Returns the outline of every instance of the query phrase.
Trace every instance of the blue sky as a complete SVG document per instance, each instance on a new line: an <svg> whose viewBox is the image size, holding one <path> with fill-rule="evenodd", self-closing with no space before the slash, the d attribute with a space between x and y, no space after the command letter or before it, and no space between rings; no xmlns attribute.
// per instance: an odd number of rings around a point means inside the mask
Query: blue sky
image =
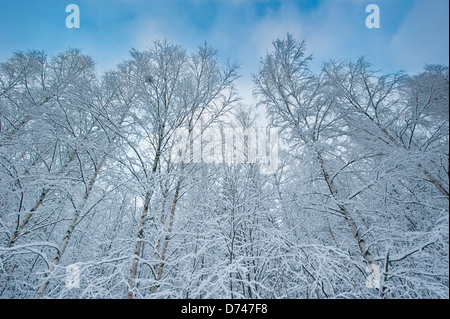
<svg viewBox="0 0 450 319"><path fill-rule="evenodd" d="M270 50L272 40L289 32L295 35L297 39L306 41L308 52L315 57L313 68L319 69L322 62L332 58L346 58L355 59L364 54L377 68L390 72L401 70L414 73L419 72L425 63L449 63L449 5L448 0L222 0L8 0L0 0L0 61L4 61L13 51L32 49L46 50L51 55L75 46L92 57L101 71L111 68L126 58L131 47L142 49L151 44L153 40L166 38L189 49L194 49L205 40L218 50L220 59L236 61L241 64L241 78L238 83L241 93L246 97L251 97L251 74L256 72L260 57ZM380 7L381 29L366 29L366 6L372 2ZM79 5L81 25L80 29L66 29L65 22L67 15L64 8L71 3Z"/></svg>

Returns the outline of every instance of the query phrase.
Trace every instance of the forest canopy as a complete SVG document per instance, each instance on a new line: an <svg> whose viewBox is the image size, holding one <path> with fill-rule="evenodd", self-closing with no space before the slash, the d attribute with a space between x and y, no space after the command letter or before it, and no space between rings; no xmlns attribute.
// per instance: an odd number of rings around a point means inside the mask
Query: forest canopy
<svg viewBox="0 0 450 319"><path fill-rule="evenodd" d="M273 41L273 47L260 61L259 69L253 76L255 105L242 105L236 83L240 73L237 64L219 62L216 50L206 42L191 52L169 40L155 41L148 50L131 50L128 59L100 75L92 58L73 48L52 57L42 51L17 51L0 65L0 298L378 298L449 298L449 68L444 65L426 64L419 74L385 73L365 59L326 61L318 73L311 70L312 57L306 53L306 44L290 35ZM264 111L269 127L258 127L257 109ZM276 163L272 170L264 170L268 163ZM215 161L201 160L214 154Z"/></svg>

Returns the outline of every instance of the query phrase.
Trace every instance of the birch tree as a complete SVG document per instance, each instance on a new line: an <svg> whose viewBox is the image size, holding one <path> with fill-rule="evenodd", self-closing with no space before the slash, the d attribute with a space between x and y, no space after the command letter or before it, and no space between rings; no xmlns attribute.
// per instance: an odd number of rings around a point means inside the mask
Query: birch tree
<svg viewBox="0 0 450 319"><path fill-rule="evenodd" d="M364 57L355 61L334 60L326 62L320 72L311 72L312 57L306 54L306 45L289 35L273 42L273 49L261 59L259 71L253 78L258 106L241 106L235 84L238 69L235 63L222 63L216 51L205 42L192 52L168 41L156 41L146 50L132 49L128 58L99 77L92 59L74 48L52 56L39 51L15 52L0 67L0 298L308 298L449 298L448 139L448 66L428 64L419 74L385 73L376 69ZM265 108L270 127L261 129L254 107ZM78 286L74 289L69 282L75 268ZM271 128L277 130L281 140L274 144ZM268 157L273 170L266 170Z"/></svg>
<svg viewBox="0 0 450 319"><path fill-rule="evenodd" d="M348 112L361 120L367 127L362 129L368 134L372 135L394 146L409 149L418 147L423 150L423 147L414 140L417 125L420 117L424 116L427 108L446 109L437 105L442 103L449 86L445 87L445 73L435 74L434 81L429 79L433 77L430 73L421 75L422 79L428 77L428 80L424 86L429 86L425 90L414 87L413 80L408 80L411 93L400 92L405 81L402 81L403 77L402 73L388 74L382 74L374 69L364 58L360 58L356 63L348 62L332 62L325 65L324 70L328 79L341 99L344 111L353 108L356 112ZM429 164L418 162L418 168L443 196L448 197L448 178L446 185L437 177L431 174L425 166ZM435 131L428 133L439 141L439 136L445 136L445 123ZM406 133L397 132L398 125L409 132L409 138L403 142L404 136L398 136ZM398 122L405 111L410 117L403 123ZM408 103L405 101L410 95ZM418 90L423 90L419 94Z"/></svg>
<svg viewBox="0 0 450 319"><path fill-rule="evenodd" d="M222 114L237 97L232 83L236 77L236 66L230 65L221 70L218 65L215 51L205 44L199 48L197 52L190 56L179 46L166 42L155 41L153 49L143 52L134 52L134 58L139 59L144 75L141 82L140 103L140 111L136 115L136 121L140 128L140 133L136 136L147 141L146 150L139 147L133 147L141 167L139 181L144 189L143 206L134 253L135 257L132 264L130 286L127 297L132 298L135 285L134 281L137 275L139 260L141 256L142 244L152 198L158 181L158 172L164 172L160 162L164 159L169 167L165 170L169 172L171 163L169 156L172 136L175 130L185 125L188 129L188 134L192 131L195 124L200 121L202 115L208 115L210 121ZM182 180L178 179L170 206L170 218L161 217L162 222L168 221L168 225L165 231L170 234ZM160 234L161 238L165 238L157 247L156 253L161 261L157 267L156 279L161 278L169 236ZM152 165L149 167L140 159L149 158ZM182 172L185 165L183 158L180 168Z"/></svg>
<svg viewBox="0 0 450 319"><path fill-rule="evenodd" d="M11 68L15 67L22 72L22 80L4 90L3 110L7 112L10 105L18 108L17 113L28 112L6 135L1 150L5 160L4 171L16 171L17 181L22 186L15 230L10 233L6 246L10 249L20 237L40 228L43 224L51 225L58 221L48 221L54 218L51 213L39 217L33 221L33 227L29 228L28 225L52 189L64 192L64 187L55 180L62 177L70 172L70 164L75 159L76 149L74 141L78 140L82 144L81 139L89 132L93 130L93 126L83 127L70 125L70 115L81 121L83 117L77 108L65 109L60 107L68 101L75 103L84 99L76 92L91 82L93 62L77 50L70 50L52 58L49 62L43 53L39 55L39 63L29 64L25 66L17 65L17 55L22 59L24 54L18 53L11 59L16 65L3 65L7 72ZM2 281L7 278L16 267L16 263L12 261ZM46 96L43 102L36 103L42 96ZM13 212L16 208L9 206L9 212ZM6 119L8 113L3 113ZM8 214L7 218L14 216Z"/></svg>
<svg viewBox="0 0 450 319"><path fill-rule="evenodd" d="M356 222L354 213L346 206L343 191L338 188L335 179L336 175L330 172L329 158L344 158L351 154L343 142L347 140L345 130L340 117L334 110L335 102L334 96L327 92L322 75L316 76L311 73L308 67L312 57L305 55L305 42L298 43L289 33L285 39L274 40L274 51L270 53L262 60L259 73L254 76L255 92L260 104L265 106L272 124L280 127L283 132L290 140L290 144L295 148L301 147L310 154L312 160L316 161L319 173L328 191L327 197L331 198L334 213L341 217L341 221L347 224L354 240L358 247L361 255L369 267L375 264L375 259L362 235ZM347 161L357 160L350 157Z"/></svg>

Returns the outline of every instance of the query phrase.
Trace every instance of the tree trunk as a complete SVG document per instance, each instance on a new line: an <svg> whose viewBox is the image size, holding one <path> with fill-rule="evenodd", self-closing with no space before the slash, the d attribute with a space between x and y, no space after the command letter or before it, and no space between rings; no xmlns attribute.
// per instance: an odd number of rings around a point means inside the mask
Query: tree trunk
<svg viewBox="0 0 450 319"><path fill-rule="evenodd" d="M17 238L20 234L20 233L26 226L36 210L37 210L51 189L49 188L45 188L36 202L30 211L25 217L20 226L15 232L11 238L8 244L8 247L11 247L17 239ZM64 164L64 166L60 169L56 175L56 177L60 175L67 167L74 158L76 154L76 150L74 150L71 154L68 161Z"/></svg>
<svg viewBox="0 0 450 319"><path fill-rule="evenodd" d="M350 229L353 236L357 242L361 253L364 258L370 267L372 265L376 266L375 260L373 256L370 252L368 248L366 243L359 233L356 223L349 213L345 206L339 203L340 199L338 192L329 175L326 169L324 161L322 155L318 151L318 156L322 171L323 175L331 193L337 204L341 213L345 217L346 222ZM391 299L393 297L389 294L384 294L384 286L376 289L387 299Z"/></svg>
<svg viewBox="0 0 450 319"><path fill-rule="evenodd" d="M58 252L51 265L47 271L45 275L47 278L38 290L35 299L40 299L44 294L50 282L50 277L56 267L59 263L65 251L74 229L78 221L79 217L85 206L95 183L98 175L105 161L107 154L111 147L114 142L114 137L113 140L109 143L106 154L102 157L89 183L84 196L83 201L80 207L76 209L75 213L67 230L60 246Z"/></svg>
<svg viewBox="0 0 450 319"><path fill-rule="evenodd" d="M150 201L154 191L147 191L145 195L144 205L143 210L141 215L141 219L138 233L137 240L134 253L135 257L133 263L132 263L129 287L127 294L127 299L133 299L134 295L133 290L135 286L135 279L137 275L137 271L140 257L141 253L142 241L144 237L144 231L149 209ZM151 179L153 180L155 174L158 166L160 155L160 151L159 148L155 156L153 167L152 166Z"/></svg>
<svg viewBox="0 0 450 319"><path fill-rule="evenodd" d="M163 246L162 251L160 257L160 263L155 267L156 273L156 279L157 281L161 280L164 267L164 261L165 261L168 244L170 240L170 235L172 231L173 227L174 218L175 212L176 207L179 196L179 192L181 187L181 178L180 178L177 183L174 197L171 210L170 217L169 225L166 236L165 237ZM158 286L156 285L151 287L151 291L152 293L156 292Z"/></svg>
<svg viewBox="0 0 450 319"><path fill-rule="evenodd" d="M28 214L27 214L22 222L11 238L9 242L7 247L11 247L15 242L20 233L26 226L36 210L37 210L51 189L49 187L44 189L40 196ZM78 150L74 149L66 162L56 174L55 177L60 176L66 169L75 157ZM91 133L94 128L94 123L89 129L86 134L85 138ZM122 117L120 124L125 119Z"/></svg>
<svg viewBox="0 0 450 319"><path fill-rule="evenodd" d="M439 182L435 177L430 174L427 170L423 168L421 164L419 164L419 168L421 169L423 174L426 176L427 180L433 184L448 200L449 198L449 193ZM389 133L386 129L382 128L380 124L375 122L373 118L365 112L363 112L369 120L376 124L376 125L380 130L390 141L394 143L394 145L398 147L402 147L400 143Z"/></svg>
<svg viewBox="0 0 450 319"><path fill-rule="evenodd" d="M31 115L29 114L27 114L17 126L16 126L9 132L7 134L1 141L0 139L0 147L2 146L17 133L17 131L29 121L31 120ZM55 96L51 96L44 99L40 104L39 104L35 106L39 107L43 105L52 99Z"/></svg>
<svg viewBox="0 0 450 319"><path fill-rule="evenodd" d="M143 211L141 218L140 226L138 234L138 240L136 244L135 251L135 259L133 262L131 270L131 277L129 285L129 291L128 289L127 299L133 299L133 290L135 286L135 280L137 272L141 250L142 242L144 235L145 222L147 217L150 199L150 192L147 192L145 196L145 201Z"/></svg>
<svg viewBox="0 0 450 319"><path fill-rule="evenodd" d="M161 280L164 267L166 255L168 244L170 240L170 235L172 231L176 207L178 200L182 182L182 177L180 176L177 182L174 197L170 214L170 218L169 225L164 241L163 248L161 253L159 256L159 250L161 241L161 237L158 241L155 254L155 259L159 258L160 262L155 268L156 279L157 281ZM187 159L186 156L190 147L190 137L186 141L185 147L183 153L183 158L181 162L180 171L183 172L185 165ZM189 137L193 130L192 120L193 120L194 113L192 113L189 122L189 129L188 131ZM151 293L155 293L159 285L155 285L151 287Z"/></svg>

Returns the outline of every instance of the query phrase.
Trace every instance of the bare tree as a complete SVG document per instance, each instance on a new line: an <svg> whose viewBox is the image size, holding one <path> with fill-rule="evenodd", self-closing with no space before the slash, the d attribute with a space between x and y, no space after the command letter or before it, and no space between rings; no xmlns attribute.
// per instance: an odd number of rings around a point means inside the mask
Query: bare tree
<svg viewBox="0 0 450 319"><path fill-rule="evenodd" d="M369 266L375 264L374 258L360 232L353 215L346 206L334 180L335 176L331 175L327 166L325 154L333 152L330 146L346 139L346 133L342 126L341 116L334 111L335 101L334 96L327 91L323 76L315 76L309 71L310 56L305 56L305 42L298 43L289 33L285 39L278 39L273 42L274 51L270 53L262 60L259 73L254 76L255 93L259 100L259 104L266 107L272 125L279 126L290 140L290 144L296 148L301 147L310 148L320 166L322 178L326 183L329 192L342 218L347 224L358 246L362 256Z"/></svg>
<svg viewBox="0 0 450 319"><path fill-rule="evenodd" d="M324 71L330 84L335 88L335 92L341 99L341 105L346 113L349 108L356 110L353 114L368 125L364 129L368 133L382 139L396 147L403 147L410 149L412 145L416 147L415 135L418 119L424 115L420 110L435 108L445 109L435 104L442 104L449 86L445 87L445 75L440 74L440 83L434 83L426 82L428 86L425 90L414 87L413 80L408 80L411 92L409 101L405 107L405 95L402 91L404 83L402 73L390 74L382 74L372 69L370 64L364 58L360 58L356 63L348 62L330 62L325 65ZM437 178L432 175L424 166L429 166L424 163L418 163L419 168L430 182L448 199L448 191ZM406 126L402 130L409 131L409 137L407 141L402 140L406 137L397 134L397 126L405 126L398 122L405 110L411 118L406 119ZM439 139L440 134L445 134L445 123L443 127L438 127L436 131L428 133L430 136ZM423 146L417 145L420 149L425 150ZM405 108L414 108L408 112ZM418 90L422 91L419 97ZM422 75L423 79L428 75Z"/></svg>

